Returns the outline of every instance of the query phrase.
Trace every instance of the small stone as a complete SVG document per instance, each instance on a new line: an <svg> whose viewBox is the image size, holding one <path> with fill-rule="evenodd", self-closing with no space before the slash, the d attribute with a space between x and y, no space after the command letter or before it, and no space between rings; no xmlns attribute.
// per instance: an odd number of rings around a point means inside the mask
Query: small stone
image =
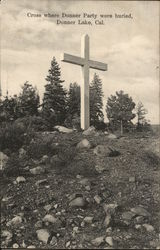
<svg viewBox="0 0 160 250"><path fill-rule="evenodd" d="M86 187L85 185L85 190L88 191L92 190L91 189L91 188L88 184Z"/></svg>
<svg viewBox="0 0 160 250"><path fill-rule="evenodd" d="M88 224L92 224L93 218L94 217L88 216L86 217L85 217L83 221Z"/></svg>
<svg viewBox="0 0 160 250"><path fill-rule="evenodd" d="M83 186L85 186L90 185L90 181L86 178L84 178L80 180L79 183Z"/></svg>
<svg viewBox="0 0 160 250"><path fill-rule="evenodd" d="M42 224L42 220L41 222L40 220L36 222L34 226L36 227L34 228L38 228L36 229L41 228L42 228L43 222Z"/></svg>
<svg viewBox="0 0 160 250"><path fill-rule="evenodd" d="M44 243L47 244L48 240L50 235L47 229L40 229L36 231L38 239Z"/></svg>
<svg viewBox="0 0 160 250"><path fill-rule="evenodd" d="M54 236L53 236L50 242L51 247L52 246L56 246L58 241L57 242L57 238Z"/></svg>
<svg viewBox="0 0 160 250"><path fill-rule="evenodd" d="M48 155L44 155L41 160L42 165L44 162L44 164L48 162L49 158Z"/></svg>
<svg viewBox="0 0 160 250"><path fill-rule="evenodd" d="M94 198L95 202L98 204L100 204L102 200L102 199L99 195L95 195Z"/></svg>
<svg viewBox="0 0 160 250"><path fill-rule="evenodd" d="M147 210L140 206L139 206L132 208L131 211L132 212L137 215L144 216L145 217L149 217L150 215L150 214Z"/></svg>
<svg viewBox="0 0 160 250"><path fill-rule="evenodd" d="M12 225L16 226L22 223L22 219L21 216L15 216L12 220L7 223L7 225Z"/></svg>
<svg viewBox="0 0 160 250"><path fill-rule="evenodd" d="M142 216L137 216L134 220L136 223L141 224L144 222L144 217Z"/></svg>
<svg viewBox="0 0 160 250"><path fill-rule="evenodd" d="M86 148L87 149L91 148L91 144L90 143L87 139L84 139L77 144L77 148L80 149Z"/></svg>
<svg viewBox="0 0 160 250"><path fill-rule="evenodd" d="M98 173L100 173L104 172L105 168L104 166L100 165L96 165L95 168Z"/></svg>
<svg viewBox="0 0 160 250"><path fill-rule="evenodd" d="M95 127L94 126L90 126L87 130L85 130L82 134L87 136L90 135L94 135L95 133Z"/></svg>
<svg viewBox="0 0 160 250"><path fill-rule="evenodd" d="M78 197L76 198L69 203L70 206L73 207L84 207L86 204L85 199L82 197Z"/></svg>
<svg viewBox="0 0 160 250"><path fill-rule="evenodd" d="M127 220L132 220L132 219L135 215L135 214L129 211L128 212L124 212L122 215L122 219Z"/></svg>
<svg viewBox="0 0 160 250"><path fill-rule="evenodd" d="M17 184L25 182L27 180L22 176L20 176L16 178L16 183L19 183Z"/></svg>
<svg viewBox="0 0 160 250"><path fill-rule="evenodd" d="M14 243L12 247L15 248L19 248L19 245L16 243Z"/></svg>
<svg viewBox="0 0 160 250"><path fill-rule="evenodd" d="M117 139L117 136L116 135L111 133L111 134L108 135L108 138L111 139Z"/></svg>
<svg viewBox="0 0 160 250"><path fill-rule="evenodd" d="M5 154L2 152L0 152L0 170L4 170L6 168L9 157Z"/></svg>
<svg viewBox="0 0 160 250"><path fill-rule="evenodd" d="M112 232L112 228L110 227L109 226L106 230L106 233L109 234Z"/></svg>
<svg viewBox="0 0 160 250"><path fill-rule="evenodd" d="M100 236L102 237L98 237L96 238L91 241L92 245L95 245L93 246L99 247L104 241L104 236Z"/></svg>
<svg viewBox="0 0 160 250"><path fill-rule="evenodd" d="M83 177L80 175L76 175L76 176L77 179L81 179Z"/></svg>
<svg viewBox="0 0 160 250"><path fill-rule="evenodd" d="M73 230L73 232L78 233L79 232L78 228L79 229L78 227L74 227Z"/></svg>
<svg viewBox="0 0 160 250"><path fill-rule="evenodd" d="M54 207L56 210L58 208L58 204L55 204Z"/></svg>
<svg viewBox="0 0 160 250"><path fill-rule="evenodd" d="M66 134L71 133L73 132L73 129L70 129L63 126L56 125L54 128L58 130L59 132L64 133L68 133Z"/></svg>
<svg viewBox="0 0 160 250"><path fill-rule="evenodd" d="M33 245L31 245L26 248L32 249L33 248L37 248Z"/></svg>
<svg viewBox="0 0 160 250"><path fill-rule="evenodd" d="M9 244L12 240L13 234L10 232L6 230L5 230L1 232L1 237L5 239L5 242L8 246L8 242Z"/></svg>
<svg viewBox="0 0 160 250"><path fill-rule="evenodd" d="M130 178L129 176L129 182L135 182L135 177L131 176Z"/></svg>
<svg viewBox="0 0 160 250"><path fill-rule="evenodd" d="M66 248L68 248L70 246L71 242L69 240L66 244Z"/></svg>
<svg viewBox="0 0 160 250"><path fill-rule="evenodd" d="M141 225L137 224L136 223L135 227L137 230L141 228Z"/></svg>
<svg viewBox="0 0 160 250"><path fill-rule="evenodd" d="M114 214L117 207L118 207L117 203L112 203L114 204L104 204L103 207L106 214Z"/></svg>
<svg viewBox="0 0 160 250"><path fill-rule="evenodd" d="M52 205L48 204L50 205L45 205L44 208L48 213L52 208Z"/></svg>
<svg viewBox="0 0 160 250"><path fill-rule="evenodd" d="M48 214L46 215L45 216L43 219L44 222L48 222L53 224L57 223L58 219L53 216L53 215Z"/></svg>
<svg viewBox="0 0 160 250"><path fill-rule="evenodd" d="M104 222L104 226L107 227L110 225L111 221L111 215L109 213L105 218Z"/></svg>
<svg viewBox="0 0 160 250"><path fill-rule="evenodd" d="M44 173L45 171L44 166L43 168L39 166L36 167L31 169L30 170L31 174L36 175L38 175Z"/></svg>
<svg viewBox="0 0 160 250"><path fill-rule="evenodd" d="M109 236L105 238L106 243L111 246L113 246L113 241L112 237Z"/></svg>
<svg viewBox="0 0 160 250"><path fill-rule="evenodd" d="M36 181L35 185L37 186L44 185L48 183L47 179L42 179L44 180L40 180Z"/></svg>
<svg viewBox="0 0 160 250"><path fill-rule="evenodd" d="M154 231L154 227L152 225L146 224L141 225L146 229L147 232L153 232Z"/></svg>

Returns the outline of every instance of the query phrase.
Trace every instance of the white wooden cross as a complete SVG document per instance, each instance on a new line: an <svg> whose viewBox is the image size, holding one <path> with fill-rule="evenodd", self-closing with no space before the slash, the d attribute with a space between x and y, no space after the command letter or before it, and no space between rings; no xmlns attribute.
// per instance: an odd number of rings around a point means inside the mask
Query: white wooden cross
<svg viewBox="0 0 160 250"><path fill-rule="evenodd" d="M79 57L64 53L61 58L62 61L78 65L82 66L82 75L83 79L81 87L81 128L85 130L89 128L90 124L90 120L89 103L89 68L97 69L99 70L106 71L107 69L107 64L106 64L88 59L90 58L89 53L89 37L86 33L86 35L83 35L81 41L81 56L83 57Z"/></svg>

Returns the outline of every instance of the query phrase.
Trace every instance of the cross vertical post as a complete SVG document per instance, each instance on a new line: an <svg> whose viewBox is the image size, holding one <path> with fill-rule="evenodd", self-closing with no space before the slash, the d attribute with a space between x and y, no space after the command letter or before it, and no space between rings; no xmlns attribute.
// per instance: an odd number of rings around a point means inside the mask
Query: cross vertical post
<svg viewBox="0 0 160 250"><path fill-rule="evenodd" d="M84 58L85 62L84 66L82 66L82 75L81 92L81 128L85 130L86 129L89 127L90 121L90 110L89 97L89 63L88 65L89 57L89 36L87 35L83 35L81 41L81 57Z"/></svg>
<svg viewBox="0 0 160 250"><path fill-rule="evenodd" d="M65 53L64 52L61 56L61 60L64 62L65 62L81 66L82 68L82 74L81 93L81 128L84 130L88 129L90 125L90 111L89 92L89 68L96 69L103 71L106 71L107 69L107 64L96 61L90 60L90 56L89 51L90 51L89 44L89 36L87 35L83 35L81 41L81 57L76 56Z"/></svg>

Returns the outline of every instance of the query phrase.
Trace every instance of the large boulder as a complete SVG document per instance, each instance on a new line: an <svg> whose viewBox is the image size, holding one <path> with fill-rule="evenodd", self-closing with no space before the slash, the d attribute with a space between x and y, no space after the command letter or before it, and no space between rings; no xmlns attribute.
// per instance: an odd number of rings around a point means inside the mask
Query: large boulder
<svg viewBox="0 0 160 250"><path fill-rule="evenodd" d="M86 139L84 139L77 144L77 148L80 149L87 148L88 150L91 146L90 142Z"/></svg>
<svg viewBox="0 0 160 250"><path fill-rule="evenodd" d="M73 131L73 129L65 128L67 127L56 125L58 126L53 127L56 129L60 132L63 133L72 133Z"/></svg>
<svg viewBox="0 0 160 250"><path fill-rule="evenodd" d="M93 152L94 152L95 155L105 157L112 157L120 155L120 152L113 148L109 147L105 145L99 145L95 147Z"/></svg>
<svg viewBox="0 0 160 250"><path fill-rule="evenodd" d="M108 138L111 139L117 139L117 136L116 135L111 133L111 134L108 135Z"/></svg>
<svg viewBox="0 0 160 250"><path fill-rule="evenodd" d="M7 162L9 158L7 155L2 152L0 152L0 170L4 170L6 167Z"/></svg>
<svg viewBox="0 0 160 250"><path fill-rule="evenodd" d="M81 134L85 135L86 135L86 136L95 134L95 127L93 126L91 126Z"/></svg>
<svg viewBox="0 0 160 250"><path fill-rule="evenodd" d="M31 169L30 170L31 174L36 175L37 175L41 174L45 172L45 168L43 166L43 168L39 166L36 167Z"/></svg>

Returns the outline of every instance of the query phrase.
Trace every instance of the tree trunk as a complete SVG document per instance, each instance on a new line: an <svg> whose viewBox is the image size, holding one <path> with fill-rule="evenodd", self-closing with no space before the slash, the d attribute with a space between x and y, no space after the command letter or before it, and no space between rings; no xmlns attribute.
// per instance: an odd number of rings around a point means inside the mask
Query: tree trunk
<svg viewBox="0 0 160 250"><path fill-rule="evenodd" d="M123 135L123 121L121 119L121 135Z"/></svg>

